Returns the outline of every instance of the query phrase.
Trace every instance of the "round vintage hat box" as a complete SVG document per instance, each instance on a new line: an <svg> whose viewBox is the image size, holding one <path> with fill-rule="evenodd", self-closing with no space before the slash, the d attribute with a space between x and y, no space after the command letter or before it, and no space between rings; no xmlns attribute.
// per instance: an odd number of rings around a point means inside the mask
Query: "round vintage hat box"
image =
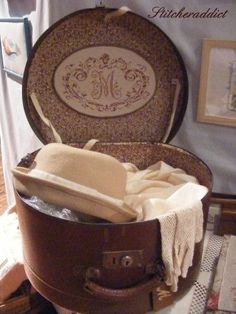
<svg viewBox="0 0 236 314"><path fill-rule="evenodd" d="M212 176L210 170L199 158L184 150L166 143L176 134L184 115L187 103L188 87L186 71L182 58L171 40L156 26L146 19L125 9L94 8L76 12L62 19L50 27L39 39L34 46L26 67L23 82L23 99L25 112L31 126L43 143L55 142L53 128L41 119L31 100L32 92L36 95L44 116L49 120L64 143L80 148L91 138L99 139L93 149L114 156L123 162L132 162L142 169L162 159L172 166L181 168L189 174L197 177L200 183L208 188L209 192L203 201L205 227L212 184ZM172 293L163 281L165 271L162 266L160 228L158 220L115 224L107 223L87 223L67 221L38 211L25 203L21 195L16 192L17 207L23 239L25 266L26 272L33 286L44 296L51 301L63 307L74 311L88 313L105 313L136 314L161 309L183 295L193 283L199 268L202 250L202 243L196 243L193 264L186 279L180 279L178 293ZM35 152L22 159L20 165L27 167L33 162Z"/></svg>

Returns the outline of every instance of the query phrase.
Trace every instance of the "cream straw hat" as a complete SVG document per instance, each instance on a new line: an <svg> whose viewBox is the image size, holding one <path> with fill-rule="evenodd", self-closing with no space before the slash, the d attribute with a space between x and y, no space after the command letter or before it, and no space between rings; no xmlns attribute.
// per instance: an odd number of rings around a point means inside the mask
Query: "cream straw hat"
<svg viewBox="0 0 236 314"><path fill-rule="evenodd" d="M121 163L116 159L108 155L83 149L74 148L65 144L53 143L45 146L40 150L30 168L17 167L12 170L16 189L20 192L28 196L35 195L47 202L74 210L80 213L104 219L113 222L122 222L131 220L136 218L136 212L123 203L123 199L125 194L126 180L126 171Z"/></svg>

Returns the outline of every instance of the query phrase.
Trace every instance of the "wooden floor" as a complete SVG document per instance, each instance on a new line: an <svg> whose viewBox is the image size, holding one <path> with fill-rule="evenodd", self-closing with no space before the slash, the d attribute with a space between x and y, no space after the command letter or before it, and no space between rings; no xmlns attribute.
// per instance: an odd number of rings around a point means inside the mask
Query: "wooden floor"
<svg viewBox="0 0 236 314"><path fill-rule="evenodd" d="M2 164L2 160L1 151L0 153L0 215L7 207L7 203L5 191L4 181L3 176Z"/></svg>

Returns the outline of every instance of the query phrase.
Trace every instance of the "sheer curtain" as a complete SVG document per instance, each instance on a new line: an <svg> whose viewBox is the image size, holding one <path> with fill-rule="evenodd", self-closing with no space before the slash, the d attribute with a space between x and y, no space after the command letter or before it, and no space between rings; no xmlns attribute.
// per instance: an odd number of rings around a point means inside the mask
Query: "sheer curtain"
<svg viewBox="0 0 236 314"><path fill-rule="evenodd" d="M181 128L172 143L191 151L204 160L212 169L215 179L214 190L218 192L235 193L236 187L236 180L235 159L236 151L235 128L196 123L196 116L201 58L201 47L203 38L211 38L235 40L236 18L236 5L234 0L222 1L218 0L208 1L178 0L174 1L168 0L163 1L149 0L145 1L139 0L134 1L130 0L123 1L117 0L102 1L80 0L49 0L1 0L0 5L0 17L28 17L32 25L32 39L34 43L41 34L53 23L62 17L74 11L102 4L108 7L118 7L125 5L136 13L148 18L148 14L152 14L152 7L159 6L168 9L179 10L184 7L189 11L200 11L217 8L222 11L228 10L226 17L219 19L195 19L191 18L185 19L175 19L155 17L149 20L158 25L172 40L182 55L187 68L189 79L189 99L188 108ZM1 70L0 79L0 114L1 146L7 197L9 206L14 204L14 196L10 171L19 161L26 154L39 148L43 145L37 138L30 127L24 113L21 94L22 87L21 82L14 79Z"/></svg>

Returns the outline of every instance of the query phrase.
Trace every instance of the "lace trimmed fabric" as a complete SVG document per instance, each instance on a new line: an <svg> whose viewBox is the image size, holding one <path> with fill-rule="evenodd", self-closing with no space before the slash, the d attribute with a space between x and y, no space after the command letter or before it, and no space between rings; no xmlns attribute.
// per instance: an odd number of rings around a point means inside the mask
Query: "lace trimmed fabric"
<svg viewBox="0 0 236 314"><path fill-rule="evenodd" d="M160 221L162 246L162 257L166 272L166 284L170 286L172 291L176 292L178 288L178 280L179 276L186 277L189 269L192 264L195 243L200 242L203 234L203 216L201 200L207 192L207 188L199 184L196 178L187 174L181 169L171 167L162 161L160 161L145 170L140 171L132 164L123 164L127 172L127 180L126 195L124 200L126 204L137 211L137 221L143 221L153 219L157 219Z"/></svg>

